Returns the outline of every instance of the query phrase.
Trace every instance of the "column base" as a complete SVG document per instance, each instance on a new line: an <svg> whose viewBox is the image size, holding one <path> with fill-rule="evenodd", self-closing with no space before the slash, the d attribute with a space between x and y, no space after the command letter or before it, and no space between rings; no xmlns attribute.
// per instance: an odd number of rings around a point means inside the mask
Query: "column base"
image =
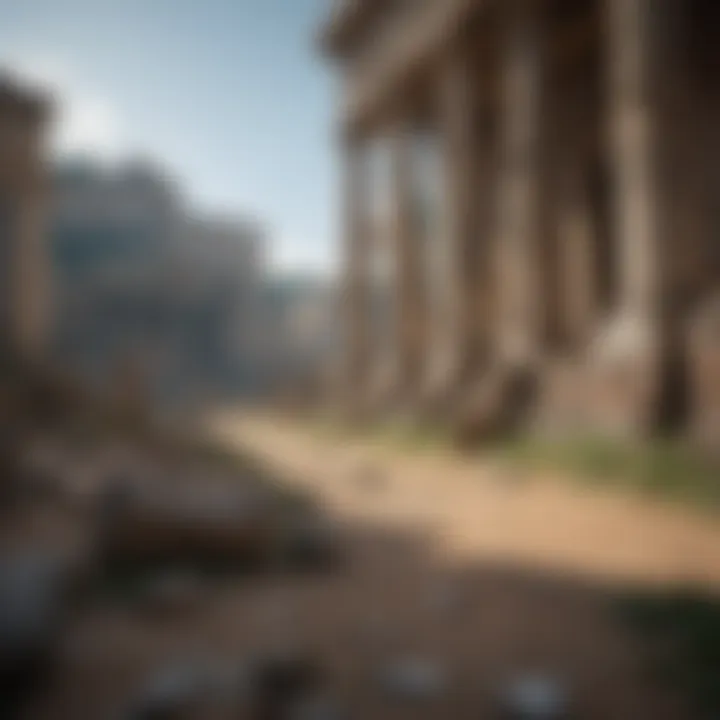
<svg viewBox="0 0 720 720"><path fill-rule="evenodd" d="M496 439L516 431L530 422L536 402L538 385L538 371L534 366L498 363L487 370L485 374L466 389L455 417L454 429L457 440L462 444L475 444L488 440Z"/></svg>
<svg viewBox="0 0 720 720"><path fill-rule="evenodd" d="M691 319L688 335L689 339L689 372L688 405L690 409L690 428L691 436L701 447L720 455L720 292L707 301Z"/></svg>
<svg viewBox="0 0 720 720"><path fill-rule="evenodd" d="M657 427L663 384L663 351L657 326L652 320L619 314L608 322L591 345L587 362L587 395L586 399L587 425L595 431L605 435L623 438L646 435Z"/></svg>
<svg viewBox="0 0 720 720"><path fill-rule="evenodd" d="M421 388L418 401L418 407L420 418L431 421L446 421L452 418L456 412L460 385L456 364L448 360L434 364L430 369Z"/></svg>

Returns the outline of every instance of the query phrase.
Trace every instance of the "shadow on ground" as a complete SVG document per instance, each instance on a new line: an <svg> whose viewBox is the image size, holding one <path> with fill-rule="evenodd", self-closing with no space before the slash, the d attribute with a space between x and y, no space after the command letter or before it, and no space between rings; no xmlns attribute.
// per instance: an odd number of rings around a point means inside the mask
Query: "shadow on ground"
<svg viewBox="0 0 720 720"><path fill-rule="evenodd" d="M530 568L488 563L455 565L437 554L437 539L417 528L391 532L380 526L364 524L339 528L334 540L342 561L330 571L297 574L284 570L195 573L196 591L188 602L164 606L135 593L117 592L105 585L88 592L64 630L56 667L46 688L37 692L24 717L40 720L93 719L123 717L122 711L156 670L177 663L201 662L218 667L241 668L267 653L290 650L300 652L318 666L319 688L352 718L457 718L500 717L498 695L512 679L529 672L556 678L569 692L573 718L630 720L708 717L719 701L712 681L717 677L718 604L626 588L604 587ZM382 678L391 665L412 658L433 667L443 687L425 697L395 697ZM260 717L240 702L230 711L203 710L169 717Z"/></svg>

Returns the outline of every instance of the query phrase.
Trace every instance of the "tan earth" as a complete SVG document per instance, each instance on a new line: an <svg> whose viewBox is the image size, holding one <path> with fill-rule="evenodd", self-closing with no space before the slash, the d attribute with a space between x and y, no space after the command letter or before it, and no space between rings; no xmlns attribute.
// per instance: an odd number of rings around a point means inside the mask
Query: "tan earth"
<svg viewBox="0 0 720 720"><path fill-rule="evenodd" d="M277 418L228 414L213 420L213 433L227 444L263 459L283 481L314 491L338 529L338 547L347 557L339 570L325 577L255 577L223 584L179 614L147 615L132 607L100 608L79 618L65 645L66 669L30 717L46 720L112 718L151 669L174 659L205 657L234 664L274 646L308 648L327 669L329 692L350 718L497 718L497 692L512 678L527 672L547 673L564 681L573 700L573 717L602 720L668 720L694 717L678 691L649 673L645 647L618 619L611 600L617 592L638 587L659 593L677 585L715 594L720 588L720 525L709 516L639 498L585 491L558 478L526 477L481 459L463 459L438 452L409 453L360 440L339 439ZM441 669L448 685L435 699L411 701L387 697L378 679L386 665L402 657L424 658Z"/></svg>

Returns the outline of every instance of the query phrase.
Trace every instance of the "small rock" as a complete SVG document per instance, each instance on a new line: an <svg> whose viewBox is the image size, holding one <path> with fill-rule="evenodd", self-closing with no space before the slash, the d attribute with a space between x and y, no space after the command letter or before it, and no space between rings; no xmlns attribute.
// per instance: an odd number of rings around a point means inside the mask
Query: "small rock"
<svg viewBox="0 0 720 720"><path fill-rule="evenodd" d="M411 657L395 661L384 669L381 674L381 683L386 691L391 695L403 699L413 701L428 701L438 698L446 692L448 687L448 679L446 671L441 664L429 659Z"/></svg>
<svg viewBox="0 0 720 720"><path fill-rule="evenodd" d="M25 551L3 558L0 562L0 715L9 714L24 698L32 695L45 678L59 651L59 640L70 608L72 585L71 569L66 561L50 555Z"/></svg>
<svg viewBox="0 0 720 720"><path fill-rule="evenodd" d="M287 712L303 699L313 694L318 688L322 674L319 667L311 658L299 653L289 652L285 654L274 654L258 659L254 664L251 676L251 692L253 709L256 717L273 717L275 713Z"/></svg>
<svg viewBox="0 0 720 720"><path fill-rule="evenodd" d="M288 720L343 720L346 716L340 710L336 703L330 698L320 696L304 698L293 706L288 714Z"/></svg>
<svg viewBox="0 0 720 720"><path fill-rule="evenodd" d="M198 606L204 596L204 585L198 576L188 571L166 572L153 579L146 588L142 598L148 609L160 612L180 612L189 610Z"/></svg>
<svg viewBox="0 0 720 720"><path fill-rule="evenodd" d="M462 609L464 604L464 597L458 586L448 581L439 583L432 588L429 600L429 605L432 610L444 615L450 615Z"/></svg>
<svg viewBox="0 0 720 720"><path fill-rule="evenodd" d="M501 700L503 712L503 716L509 720L559 720L567 717L569 701L567 691L561 682L551 677L540 675L527 675L512 681L503 693Z"/></svg>
<svg viewBox="0 0 720 720"><path fill-rule="evenodd" d="M205 670L195 664L182 664L164 668L151 678L134 703L127 720L172 720L189 717L198 709L209 694L210 686L210 678Z"/></svg>
<svg viewBox="0 0 720 720"><path fill-rule="evenodd" d="M333 530L327 523L318 518L308 518L291 525L286 531L283 539L281 552L283 564L291 569L304 570L327 569L331 567L338 558L338 546L337 539Z"/></svg>

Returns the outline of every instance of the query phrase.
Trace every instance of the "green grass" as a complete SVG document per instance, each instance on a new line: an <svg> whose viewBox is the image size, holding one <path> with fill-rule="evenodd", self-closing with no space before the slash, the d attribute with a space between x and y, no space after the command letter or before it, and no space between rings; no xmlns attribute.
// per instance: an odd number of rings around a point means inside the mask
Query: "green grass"
<svg viewBox="0 0 720 720"><path fill-rule="evenodd" d="M520 438L503 443L496 448L499 457L526 467L548 470L560 471L581 482L628 489L656 497L690 502L714 511L720 510L720 463L708 457L677 440L660 439L634 443L597 438L578 438L563 440L545 440L530 438Z"/></svg>
<svg viewBox="0 0 720 720"><path fill-rule="evenodd" d="M618 609L622 617L644 640L649 651L650 667L658 682L669 683L682 689L686 693L699 717L717 717L720 712L720 599L686 592L665 595L634 594L618 601Z"/></svg>
<svg viewBox="0 0 720 720"><path fill-rule="evenodd" d="M469 452L481 459L491 457L496 460L530 470L557 472L578 483L629 491L666 500L682 502L701 507L713 513L720 511L720 460L703 453L679 439L658 438L641 441L624 441L592 436L548 439L531 436L514 437L481 445L471 450L459 448L448 429L438 425L397 421L374 424L361 428L349 428L339 423L319 421L311 425L312 431L322 437L335 439L354 438L364 439L383 447L409 452L421 452L429 450L444 450L465 455Z"/></svg>

